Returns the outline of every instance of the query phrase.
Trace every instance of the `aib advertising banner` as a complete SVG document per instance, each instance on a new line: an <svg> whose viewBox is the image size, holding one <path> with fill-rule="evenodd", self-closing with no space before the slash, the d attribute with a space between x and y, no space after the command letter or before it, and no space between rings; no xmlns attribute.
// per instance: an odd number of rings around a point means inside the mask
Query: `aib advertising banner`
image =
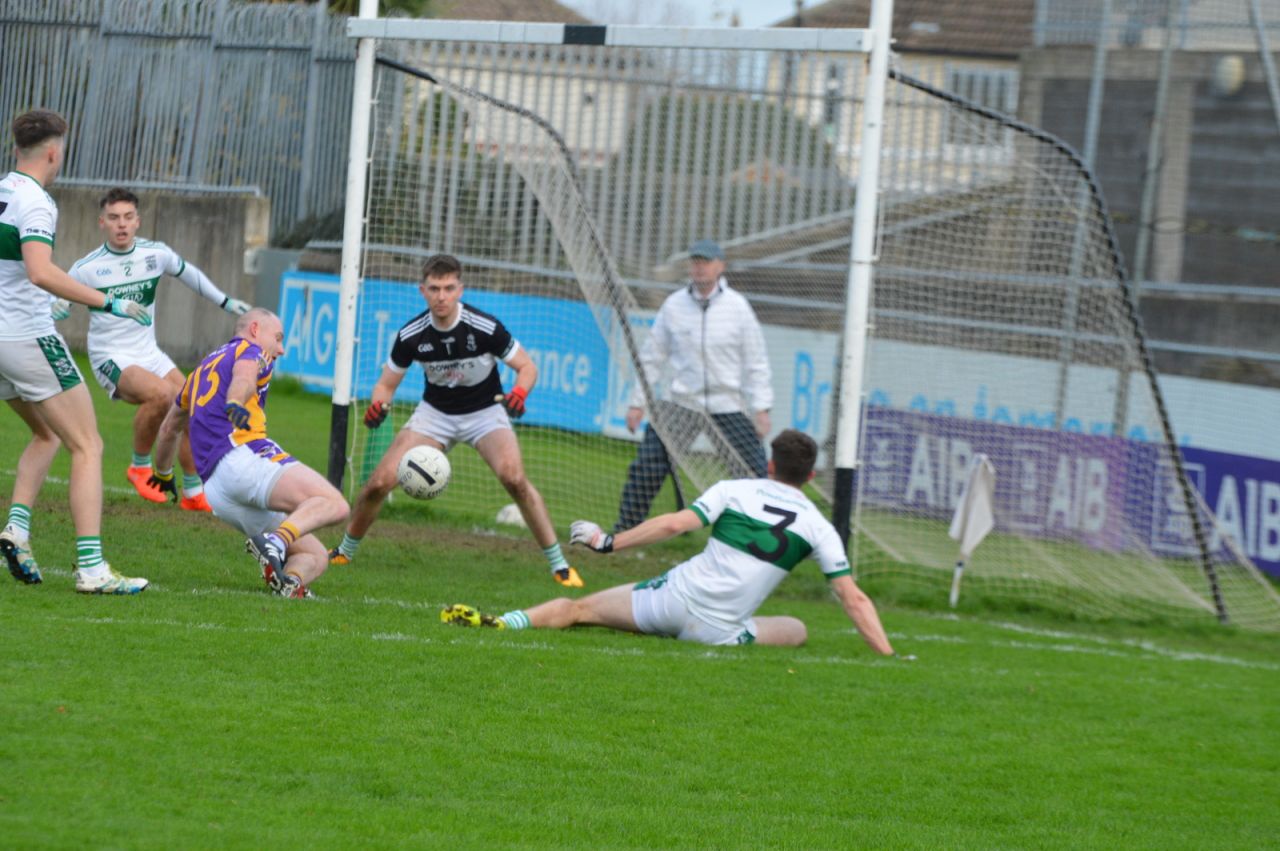
<svg viewBox="0 0 1280 851"><path fill-rule="evenodd" d="M1194 556L1198 551L1172 464L1159 460L1156 446L1121 437L1076 434L874 407L867 414L862 491L868 502L947 519L957 505L970 463L975 453L987 453L996 468L996 527L1041 538L1061 539L1112 551L1142 546L1166 556ZM1280 462L1200 449L1183 448L1186 472L1219 521L1209 533L1209 547L1216 552L1223 548L1223 537L1231 537L1263 571L1280 577Z"/></svg>

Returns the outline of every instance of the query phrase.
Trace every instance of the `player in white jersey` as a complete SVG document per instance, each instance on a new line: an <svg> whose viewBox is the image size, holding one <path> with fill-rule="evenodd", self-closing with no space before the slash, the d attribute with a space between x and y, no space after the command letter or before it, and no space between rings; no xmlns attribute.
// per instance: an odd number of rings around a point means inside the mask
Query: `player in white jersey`
<svg viewBox="0 0 1280 851"><path fill-rule="evenodd" d="M143 499L163 504L167 498L153 477L151 454L159 427L186 377L158 346L154 326L145 326L98 312L91 316L88 334L88 353L94 376L112 399L138 406L133 422L133 456L125 475ZM165 274L174 278L234 316L249 310L247 302L227 296L198 268L184 260L166 244L136 237L141 221L138 196L124 188L113 188L101 198L98 225L105 235L105 243L76 262L70 269L71 276L84 284L115 297L127 298L144 305L153 317L158 283ZM182 442L179 461L183 470L181 508L194 511L211 511L187 441ZM55 303L54 316L61 319L60 306Z"/></svg>
<svg viewBox="0 0 1280 851"><path fill-rule="evenodd" d="M444 609L441 620L454 624L508 629L537 628L559 629L581 624L670 637L716 645L753 643L798 646L807 640L807 629L801 620L786 616L753 617L757 608L800 561L812 554L829 582L832 590L868 645L879 654L894 655L872 601L854 584L841 537L800 489L813 476L818 446L809 436L789 428L773 439L767 479L724 480L708 490L687 509L652 518L615 536L606 534L595 522L574 521L571 540L603 553L658 542L710 524L712 537L703 551L659 577L635 584L624 584L577 600L561 598L494 618L463 604Z"/></svg>
<svg viewBox="0 0 1280 851"><path fill-rule="evenodd" d="M0 319L0 395L23 420L33 436L20 457L8 519L0 535L0 551L12 575L21 582L35 585L43 580L30 546L31 508L60 444L71 453L69 497L77 548L76 591L97 594L136 594L147 587L147 580L124 577L113 571L103 558L100 533L102 496L102 446L91 398L50 314L50 295L147 325L152 318L143 306L81 285L52 262L58 208L45 189L56 177L64 161L67 124L56 112L34 109L13 120L17 169L0 180Z"/></svg>

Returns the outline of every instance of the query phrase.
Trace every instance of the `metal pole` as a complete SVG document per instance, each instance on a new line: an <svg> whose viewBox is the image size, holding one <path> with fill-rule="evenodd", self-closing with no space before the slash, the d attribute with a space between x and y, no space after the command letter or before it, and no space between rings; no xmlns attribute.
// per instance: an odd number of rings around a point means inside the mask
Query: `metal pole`
<svg viewBox="0 0 1280 851"><path fill-rule="evenodd" d="M1074 333L1078 319L1080 288L1079 279L1082 273L1086 222L1083 212L1088 202L1088 188L1080 189L1076 206L1079 212L1073 239L1068 288L1064 308L1064 337L1060 348L1055 409L1056 427L1061 428L1065 420L1067 391L1069 380L1069 368L1074 356ZM1096 155L1104 90L1112 0L1103 0L1095 46L1088 99L1082 157L1085 164L1092 170Z"/></svg>
<svg viewBox="0 0 1280 851"><path fill-rule="evenodd" d="M371 121L373 80L376 39L362 38L357 41L352 100L351 122L340 271L339 300L328 470L328 479L340 490L345 468L345 458L353 380L353 363L358 294L361 271L362 244L369 151L369 133ZM377 18L377 0L360 0L359 17L369 19Z"/></svg>
<svg viewBox="0 0 1280 851"><path fill-rule="evenodd" d="M313 26L313 36L310 55L300 170L298 198L295 220L300 222L310 213L313 178L318 117L320 112L319 99L319 81L320 54L326 29L328 14L325 2L319 2L314 5Z"/></svg>
<svg viewBox="0 0 1280 851"><path fill-rule="evenodd" d="M1277 73L1266 32L1264 19L1262 17L1258 0L1250 0L1250 16L1256 33L1260 56L1274 114L1279 129L1280 127L1280 85L1277 81Z"/></svg>
<svg viewBox="0 0 1280 851"><path fill-rule="evenodd" d="M1135 249L1132 296L1136 312L1140 289L1147 276L1156 193L1163 169L1163 137L1174 41L1173 34L1174 17L1180 0L1170 0L1166 9L1165 36L1161 54L1151 131L1149 137ZM1129 392L1129 371L1123 368L1119 373L1113 413L1114 435L1123 436L1127 423Z"/></svg>
<svg viewBox="0 0 1280 851"><path fill-rule="evenodd" d="M1173 18L1178 0L1170 0L1166 15L1165 37L1161 55L1152 123L1148 146L1135 247L1134 268L1135 300L1138 295L1137 291L1146 279L1156 193L1163 166L1163 137L1173 50Z"/></svg>
<svg viewBox="0 0 1280 851"><path fill-rule="evenodd" d="M839 415L836 427L833 523L847 547L850 538L855 469L857 465L870 312L879 193L879 177L893 5L892 0L873 0L870 24L872 44L869 58L859 144L857 190L851 238L851 251L840 369Z"/></svg>

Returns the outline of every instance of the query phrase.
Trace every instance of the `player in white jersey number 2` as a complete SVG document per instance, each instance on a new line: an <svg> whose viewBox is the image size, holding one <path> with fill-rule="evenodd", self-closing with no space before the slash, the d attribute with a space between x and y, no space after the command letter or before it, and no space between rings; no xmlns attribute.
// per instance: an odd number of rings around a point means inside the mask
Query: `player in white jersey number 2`
<svg viewBox="0 0 1280 851"><path fill-rule="evenodd" d="M31 508L60 446L65 446L71 457L69 499L77 547L76 591L95 594L136 594L148 586L147 580L120 576L104 560L100 533L102 497L102 443L91 398L49 311L51 295L148 326L152 318L142 305L81 285L52 262L57 226L57 206L44 188L53 183L64 161L68 127L63 117L49 110L32 110L15 118L12 127L16 148L17 169L0 179L0 327L0 395L26 424L33 436L20 457L7 522L0 534L0 552L15 579L33 586L43 579L30 547Z"/></svg>
<svg viewBox="0 0 1280 851"><path fill-rule="evenodd" d="M743 644L802 645L808 637L804 622L789 616L754 617L756 609L800 561L813 555L839 601L870 648L883 655L895 655L871 599L855 585L840 536L800 489L813 476L817 444L803 433L789 428L772 440L767 479L724 480L710 488L687 509L652 518L615 536L606 534L597 524L582 520L573 522L571 541L604 553L655 543L710 524L713 530L705 550L659 577L635 584L625 584L576 600L561 598L495 617L461 604L444 609L441 616L446 623L507 629L538 628L559 629L581 624L670 637L714 645Z"/></svg>
<svg viewBox="0 0 1280 851"><path fill-rule="evenodd" d="M150 457L159 427L184 381L184 375L158 346L154 326L145 327L100 312L91 316L88 337L88 353L94 376L112 399L138 406L133 422L133 457L125 475L143 499L163 504L167 493L179 500L171 477L163 475L154 478ZM100 201L99 227L105 234L105 243L76 262L70 269L71 276L84 284L118 298L127 298L144 305L153 316L158 283L165 274L174 278L232 315L242 315L250 308L246 302L226 296L198 267L186 262L164 243L136 237L141 221L138 196L124 188L111 188ZM188 440L183 439L178 457L183 470L181 508L194 511L210 511L191 453ZM69 306L54 304L54 318L63 318Z"/></svg>

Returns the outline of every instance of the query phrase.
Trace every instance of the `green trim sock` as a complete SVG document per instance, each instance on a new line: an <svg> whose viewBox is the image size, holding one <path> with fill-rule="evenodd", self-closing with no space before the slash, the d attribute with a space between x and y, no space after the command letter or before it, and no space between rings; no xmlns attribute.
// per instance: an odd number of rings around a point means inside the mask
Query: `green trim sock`
<svg viewBox="0 0 1280 851"><path fill-rule="evenodd" d="M149 454L140 454L133 451L132 456L131 466L136 467L151 467L152 464L151 459Z"/></svg>
<svg viewBox="0 0 1280 851"><path fill-rule="evenodd" d="M201 479L198 475L184 473L182 479L182 489L184 497L191 498L197 496L203 492L203 483Z"/></svg>
<svg viewBox="0 0 1280 851"><path fill-rule="evenodd" d="M507 628L513 630L521 630L531 628L531 624L528 616L524 611L517 610L503 614L497 619L505 623Z"/></svg>
<svg viewBox="0 0 1280 851"><path fill-rule="evenodd" d="M542 550L549 563L551 572L569 568L569 565L562 553L559 543L557 542Z"/></svg>
<svg viewBox="0 0 1280 851"><path fill-rule="evenodd" d="M107 566L103 557L101 540L100 536L76 537L77 559L78 569L93 575L99 574Z"/></svg>
<svg viewBox="0 0 1280 851"><path fill-rule="evenodd" d="M25 541L29 538L30 532L31 511L30 507L23 504L14 503L11 506L8 514L7 525L11 526L20 533L20 537Z"/></svg>
<svg viewBox="0 0 1280 851"><path fill-rule="evenodd" d="M339 552L348 558L353 560L359 548L362 539L353 537L345 532L343 538L338 548Z"/></svg>

